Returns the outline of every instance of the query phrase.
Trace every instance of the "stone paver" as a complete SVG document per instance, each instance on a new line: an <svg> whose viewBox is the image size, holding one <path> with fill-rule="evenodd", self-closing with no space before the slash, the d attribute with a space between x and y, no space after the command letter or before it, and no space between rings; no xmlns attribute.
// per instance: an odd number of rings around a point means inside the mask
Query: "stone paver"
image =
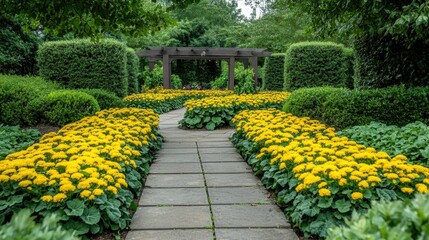
<svg viewBox="0 0 429 240"><path fill-rule="evenodd" d="M204 182L203 175L201 174L150 174L147 179L145 186L155 188L155 187L170 188L196 187L204 187Z"/></svg>
<svg viewBox="0 0 429 240"><path fill-rule="evenodd" d="M139 203L140 206L146 206L169 205L208 205L208 200L206 194L205 188L172 188L168 189L162 188L145 188L143 191L142 196Z"/></svg>
<svg viewBox="0 0 429 240"><path fill-rule="evenodd" d="M192 239L199 240L213 240L213 234L212 230L206 229L177 229L173 230L142 230L130 231L127 236L127 240L188 240Z"/></svg>
<svg viewBox="0 0 429 240"><path fill-rule="evenodd" d="M211 219L210 210L208 206L166 206L164 207L138 207L138 208L133 217L133 220L130 226L132 230L140 229L138 230L147 229L159 229L196 228L204 229L205 228L210 228L212 225Z"/></svg>
<svg viewBox="0 0 429 240"><path fill-rule="evenodd" d="M127 240L210 240L214 239L231 240L297 240L297 236L291 229L282 211L275 205L268 192L262 185L258 177L254 176L251 169L238 153L229 139L234 130L230 128L212 131L200 130L186 130L178 128L178 122L182 119L185 109L181 109L160 115L160 132L165 137L163 147L156 156L147 178L137 209L131 221L130 230L126 236Z"/></svg>
<svg viewBox="0 0 429 240"><path fill-rule="evenodd" d="M270 195L267 190L262 187L233 187L231 188L210 188L208 189L210 197L211 203L215 205L218 204L273 204L273 202L268 198Z"/></svg>
<svg viewBox="0 0 429 240"><path fill-rule="evenodd" d="M268 227L280 228L283 227L290 227L290 225L288 224L284 215L277 205L254 205L256 206L248 205L213 205L212 208L215 224L216 227L231 228L241 228L245 227L249 228Z"/></svg>

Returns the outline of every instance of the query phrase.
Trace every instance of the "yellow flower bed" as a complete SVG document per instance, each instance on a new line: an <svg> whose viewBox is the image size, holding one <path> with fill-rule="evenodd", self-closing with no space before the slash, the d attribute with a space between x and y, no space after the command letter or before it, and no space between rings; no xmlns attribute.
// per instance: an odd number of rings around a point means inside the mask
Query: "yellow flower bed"
<svg viewBox="0 0 429 240"><path fill-rule="evenodd" d="M158 142L156 130L158 126L159 116L151 110L131 108L122 109L112 109L101 111L90 117L86 117L76 122L66 125L56 133L52 132L43 136L38 143L34 144L25 150L8 155L5 159L0 161L0 186L4 189L0 197L0 208L4 209L2 204L8 204L1 201L6 200L20 193L31 196L33 200L29 200L31 206L31 201L43 201L65 209L64 201L80 199L79 204L86 202L91 202L104 195L113 200L120 190L129 188L127 180L128 175L141 168L142 159L149 157L149 149ZM123 203L113 206L120 210L122 204L128 205L132 203ZM102 210L92 210L93 213L97 211L104 212ZM17 202L19 204L28 204L24 202ZM140 182L142 179L133 179ZM145 173L141 171L137 175Z"/></svg>
<svg viewBox="0 0 429 240"><path fill-rule="evenodd" d="M325 226L329 222L336 220L341 222L341 216L350 216L353 209L363 211L368 208L371 200L386 199L409 198L414 192L427 193L429 185L429 168L407 163L405 155L390 156L384 152L378 152L373 148L360 145L346 137L338 137L334 129L309 118L301 118L276 110L265 110L249 111L245 110L235 116L232 121L236 126L236 133L232 139L242 153L254 153L253 158L247 161L252 164L254 170L264 173L263 181L269 183L269 187L275 189L279 196L281 202L294 205L286 210L291 215L291 220L300 226L304 233L325 236L327 226L320 231L309 225L319 223ZM248 141L252 143L253 148L243 147L242 141ZM320 213L336 216L320 218ZM297 198L302 198L301 202L293 201ZM301 204L309 204L305 209Z"/></svg>

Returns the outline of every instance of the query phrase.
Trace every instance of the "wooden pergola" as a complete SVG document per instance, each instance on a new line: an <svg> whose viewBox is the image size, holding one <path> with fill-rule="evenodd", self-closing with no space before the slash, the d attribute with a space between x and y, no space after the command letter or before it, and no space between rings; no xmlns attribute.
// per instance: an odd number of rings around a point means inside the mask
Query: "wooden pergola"
<svg viewBox="0 0 429 240"><path fill-rule="evenodd" d="M228 79L228 89L233 90L234 88L234 66L236 60L243 62L245 68L249 68L249 59L252 59L252 66L254 74L255 87L257 84L257 67L258 57L264 57L271 56L271 53L259 48L214 48L192 47L149 47L149 50L140 50L136 52L139 57L143 56L148 58L150 70L152 70L157 60L163 60L163 84L164 88L171 88L171 62L178 59L193 60L224 60L228 61L229 76Z"/></svg>

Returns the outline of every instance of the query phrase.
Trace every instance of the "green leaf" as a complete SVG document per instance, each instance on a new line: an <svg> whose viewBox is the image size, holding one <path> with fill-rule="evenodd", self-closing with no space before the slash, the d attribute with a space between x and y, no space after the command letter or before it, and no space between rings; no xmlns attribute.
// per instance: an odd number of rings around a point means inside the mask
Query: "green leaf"
<svg viewBox="0 0 429 240"><path fill-rule="evenodd" d="M96 234L100 233L101 227L97 224L92 225L90 227L90 231L92 234Z"/></svg>
<svg viewBox="0 0 429 240"><path fill-rule="evenodd" d="M211 122L207 123L206 128L208 130L214 130L216 126L214 122L213 121L209 121Z"/></svg>
<svg viewBox="0 0 429 240"><path fill-rule="evenodd" d="M4 200L0 200L0 211L1 211L7 208L8 206L9 208L9 206L8 202Z"/></svg>
<svg viewBox="0 0 429 240"><path fill-rule="evenodd" d="M347 201L343 199L339 199L341 200L337 200L334 205L334 208L338 209L338 211L342 213L349 212L351 209L351 205L350 201Z"/></svg>
<svg viewBox="0 0 429 240"><path fill-rule="evenodd" d="M92 208L85 208L83 214L82 213L81 219L86 223L90 225L95 224L97 224L100 220L100 213L98 209L94 207L90 207Z"/></svg>
<svg viewBox="0 0 429 240"><path fill-rule="evenodd" d="M78 199L74 199L66 202L66 204L68 208L64 210L67 215L72 216L80 216L83 214L84 210L84 202Z"/></svg>
<svg viewBox="0 0 429 240"><path fill-rule="evenodd" d="M121 216L121 214L120 210L116 207L107 207L106 211L109 218L114 222L118 223L119 220Z"/></svg>
<svg viewBox="0 0 429 240"><path fill-rule="evenodd" d="M212 117L211 119L214 123L218 124L222 123L222 118L220 117L215 116L217 117Z"/></svg>
<svg viewBox="0 0 429 240"><path fill-rule="evenodd" d="M317 206L321 208L327 208L331 207L331 206L333 202L333 198L319 198L319 201Z"/></svg>

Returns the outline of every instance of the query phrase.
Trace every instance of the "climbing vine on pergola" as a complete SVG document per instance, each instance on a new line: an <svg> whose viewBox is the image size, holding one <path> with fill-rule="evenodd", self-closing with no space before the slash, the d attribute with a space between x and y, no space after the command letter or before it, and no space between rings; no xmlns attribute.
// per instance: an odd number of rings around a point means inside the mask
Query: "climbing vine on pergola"
<svg viewBox="0 0 429 240"><path fill-rule="evenodd" d="M163 84L164 88L171 88L171 62L178 59L193 60L224 60L228 61L228 67L229 71L228 80L228 89L233 90L234 88L234 69L235 61L241 61L247 69L249 65L249 60L251 59L252 66L254 74L255 87L257 84L257 67L258 57L268 57L272 53L265 51L265 49L251 48L213 48L191 47L149 47L149 49L137 51L137 55L147 57L148 59L150 69L153 69L156 61L161 60L163 61Z"/></svg>

